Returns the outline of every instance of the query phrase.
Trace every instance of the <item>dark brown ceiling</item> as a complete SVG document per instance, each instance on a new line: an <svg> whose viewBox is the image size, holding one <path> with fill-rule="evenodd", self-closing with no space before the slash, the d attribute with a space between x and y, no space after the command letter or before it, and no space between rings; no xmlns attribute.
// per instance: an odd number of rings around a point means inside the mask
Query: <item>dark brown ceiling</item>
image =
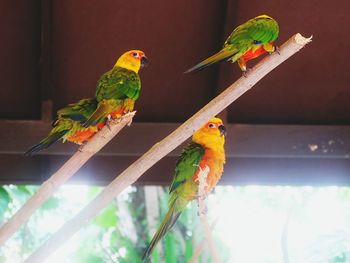
<svg viewBox="0 0 350 263"><path fill-rule="evenodd" d="M346 51L350 44L350 17L347 12L350 8L350 2L345 0L335 1L319 1L315 0L301 1L265 1L253 0L251 1L238 1L238 5L233 5L234 1L229 1L228 9L232 12L227 16L226 31L230 32L233 25L238 24L259 13L266 13L276 18L280 25L280 37L278 43L282 44L288 37L297 32L301 33L305 36L313 35L313 42L299 54L293 57L261 81L255 88L232 105L229 110L229 120L233 122L256 123L287 123L310 124L350 124L350 75L347 68L348 58ZM219 86L224 87L235 79L239 74L238 70L227 65L221 65L222 80Z"/></svg>
<svg viewBox="0 0 350 263"><path fill-rule="evenodd" d="M126 50L136 48L144 50L151 60L151 66L141 72L143 87L141 99L137 103L137 121L177 122L185 120L241 74L237 66L224 63L195 74L185 75L183 71L217 50L234 27L250 18L263 13L269 14L279 21L281 31L279 45L296 32L314 36L314 42L299 55L292 58L264 79L251 91L229 108L229 122L249 123L350 124L350 89L348 83L350 79L347 68L347 49L349 45L350 1L340 0L336 3L329 1L262 1L258 0L244 1L204 1L198 0L182 1L113 1L103 0L99 1L52 1L49 18L43 21L51 26L45 34L50 34L49 43L45 43L51 57L45 67L50 68L48 85L40 87L41 82L39 69L41 17L45 17L40 1L30 4L0 1L2 41L1 58L2 86L0 100L0 116L7 119L38 119L40 115L40 98L53 99L55 109L84 97L94 96L95 82L101 74L112 67L117 57Z"/></svg>
<svg viewBox="0 0 350 263"><path fill-rule="evenodd" d="M24 2L12 1L0 1L0 32L1 36L0 47L0 66L1 78L0 101L0 117L3 119L10 119L14 118L19 119L40 118L40 90L39 69L40 47L41 20L40 11L40 1L28 1Z"/></svg>
<svg viewBox="0 0 350 263"><path fill-rule="evenodd" d="M54 87L53 94L56 108L82 97L93 96L97 78L104 72L111 68L120 54L127 50L134 49L143 49L151 61L151 66L141 72L143 87L141 99L137 104L137 121L180 121L187 118L211 98L216 85L216 75L211 73L195 77L184 76L182 72L189 66L189 57L195 57L196 52L208 52L218 47L223 31L225 8L225 2L208 1L207 5L203 5L201 0L194 1L116 1L112 6L110 1L94 1L82 5L80 1L55 1L53 7L53 78Z"/></svg>
<svg viewBox="0 0 350 263"><path fill-rule="evenodd" d="M151 61L151 66L141 71L142 94L136 105L137 111L136 122L183 122L241 75L238 65L223 63L194 74L182 74L185 70L218 50L230 32L238 25L253 17L264 13L274 17L280 23L280 37L277 44L281 45L294 33L299 32L306 36L313 35L313 42L262 80L250 91L230 106L224 115L230 123L250 123L249 130L258 132L244 140L248 153L239 151L229 158L227 167L232 167L236 182L254 182L272 182L293 183L306 174L315 179L320 173L314 166L324 165L323 171L339 170L337 179L325 176L324 182L350 181L348 174L350 147L346 129L335 127L330 133L327 127L320 127L320 134L315 133L315 128L306 126L298 133L287 126L271 130L271 136L277 136L279 141L267 140L269 134L254 124L350 124L350 75L347 67L349 42L350 2L346 0L330 1L224 0L216 1L188 0L168 1L154 0L140 1L132 0L126 1L38 0L29 2L0 0L0 67L2 87L0 91L0 154L0 181L37 182L48 176L65 158L50 154L70 154L59 149L76 149L69 145L57 146L39 156L29 159L18 155L47 132L50 124L43 122L8 122L3 120L41 120L42 101L51 99L54 111L67 104L94 95L96 80L114 65L115 61L124 51L137 48L144 50ZM140 149L144 149L169 132L163 123L151 130L157 135L129 155L123 155L123 150L112 145L111 156L97 157L83 169L104 171L106 180L110 180L115 166L120 170L141 154ZM144 182L170 181L174 158L168 157L152 169L154 178L145 177ZM327 145L328 141L336 141L334 148L338 155L332 157L321 148L314 153L307 148L310 143ZM263 149L280 149L279 142L288 140L292 134L298 134L294 141L282 151L276 151L272 157L268 151L256 154L256 145L261 144ZM228 140L234 150L237 143L233 132ZM302 156L295 154L294 146L310 153ZM285 180L274 176L284 172L288 175ZM258 134L263 134L264 142L254 140ZM23 166L12 166L19 161ZM309 156L313 161L303 160Z"/></svg>

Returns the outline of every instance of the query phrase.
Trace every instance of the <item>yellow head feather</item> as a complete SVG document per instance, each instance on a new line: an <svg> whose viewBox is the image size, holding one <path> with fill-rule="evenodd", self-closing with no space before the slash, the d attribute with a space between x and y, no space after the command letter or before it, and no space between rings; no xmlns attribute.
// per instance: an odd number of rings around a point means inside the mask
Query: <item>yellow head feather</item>
<svg viewBox="0 0 350 263"><path fill-rule="evenodd" d="M254 18L254 19L261 18L266 18L271 19L273 18L265 14L261 15L260 15Z"/></svg>
<svg viewBox="0 0 350 263"><path fill-rule="evenodd" d="M217 117L213 118L201 128L194 133L192 137L192 141L201 145L205 147L205 148L209 148L215 151L223 151L223 147L225 142L225 136L221 133L226 130L225 129L223 123L221 119Z"/></svg>
<svg viewBox="0 0 350 263"><path fill-rule="evenodd" d="M117 61L114 67L121 67L136 72L137 74L141 67L141 61L142 57L145 57L145 55L143 51L137 50L130 50L121 55L120 57Z"/></svg>

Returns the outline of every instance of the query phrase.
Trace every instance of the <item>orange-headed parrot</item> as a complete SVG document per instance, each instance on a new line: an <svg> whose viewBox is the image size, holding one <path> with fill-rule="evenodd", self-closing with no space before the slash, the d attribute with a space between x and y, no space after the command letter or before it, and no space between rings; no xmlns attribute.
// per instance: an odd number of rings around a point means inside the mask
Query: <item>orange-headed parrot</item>
<svg viewBox="0 0 350 263"><path fill-rule="evenodd" d="M208 167L209 171L207 178L207 185L205 189L206 194L209 194L221 177L225 161L225 154L224 147L226 130L220 118L212 118L208 123L194 133L192 137L192 141L183 151L175 167L175 174L169 190L169 209L162 223L145 251L143 255L143 260L147 260L153 249L160 239L169 231L189 202L197 198L199 185L198 180L198 173Z"/></svg>
<svg viewBox="0 0 350 263"><path fill-rule="evenodd" d="M273 18L266 15L261 15L249 20L235 29L226 40L222 49L217 53L206 59L190 69L186 71L186 73L194 71L198 71L217 62L224 61L238 62L238 64L242 71L247 71L246 62L267 52L273 52L275 49L273 42L278 38L279 32L279 25Z"/></svg>
<svg viewBox="0 0 350 263"><path fill-rule="evenodd" d="M124 53L117 61L113 68L101 76L97 83L96 92L96 98L98 102L97 108L90 118L82 126L87 127L94 125L107 117L108 119L112 118L113 119L119 118L123 114L133 110L135 101L140 97L141 83L138 73L140 69L148 64L148 60L143 51L137 50L131 50Z"/></svg>

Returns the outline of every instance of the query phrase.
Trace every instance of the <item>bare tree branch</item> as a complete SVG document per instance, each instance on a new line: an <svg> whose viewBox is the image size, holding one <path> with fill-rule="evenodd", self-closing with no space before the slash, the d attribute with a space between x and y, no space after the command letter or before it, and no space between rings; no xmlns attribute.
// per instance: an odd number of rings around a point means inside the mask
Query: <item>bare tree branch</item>
<svg viewBox="0 0 350 263"><path fill-rule="evenodd" d="M201 255L207 242L206 241L205 237L196 247L196 248L193 254L191 259L187 262L190 263L197 263L198 261L199 256ZM213 231L218 221L218 219L217 217L211 225L210 228L211 231Z"/></svg>
<svg viewBox="0 0 350 263"><path fill-rule="evenodd" d="M52 196L59 187L63 184L83 166L88 160L111 140L115 136L120 132L124 126L131 123L135 112L133 112L125 115L119 119L110 123L109 127L105 127L100 131L85 145L74 154L63 166L46 181L41 186L34 195L30 197L24 205L4 224L0 227L0 246L4 244L8 238L10 238L48 198Z"/></svg>

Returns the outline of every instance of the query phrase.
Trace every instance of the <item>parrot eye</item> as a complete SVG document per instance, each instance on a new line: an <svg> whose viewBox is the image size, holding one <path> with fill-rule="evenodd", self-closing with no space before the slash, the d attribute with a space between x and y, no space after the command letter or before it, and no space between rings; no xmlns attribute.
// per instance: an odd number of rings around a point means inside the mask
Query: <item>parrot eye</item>
<svg viewBox="0 0 350 263"><path fill-rule="evenodd" d="M139 56L139 54L135 52L133 52L132 55L133 57L138 58Z"/></svg>
<svg viewBox="0 0 350 263"><path fill-rule="evenodd" d="M216 128L216 125L212 123L211 123L207 126L210 128Z"/></svg>

